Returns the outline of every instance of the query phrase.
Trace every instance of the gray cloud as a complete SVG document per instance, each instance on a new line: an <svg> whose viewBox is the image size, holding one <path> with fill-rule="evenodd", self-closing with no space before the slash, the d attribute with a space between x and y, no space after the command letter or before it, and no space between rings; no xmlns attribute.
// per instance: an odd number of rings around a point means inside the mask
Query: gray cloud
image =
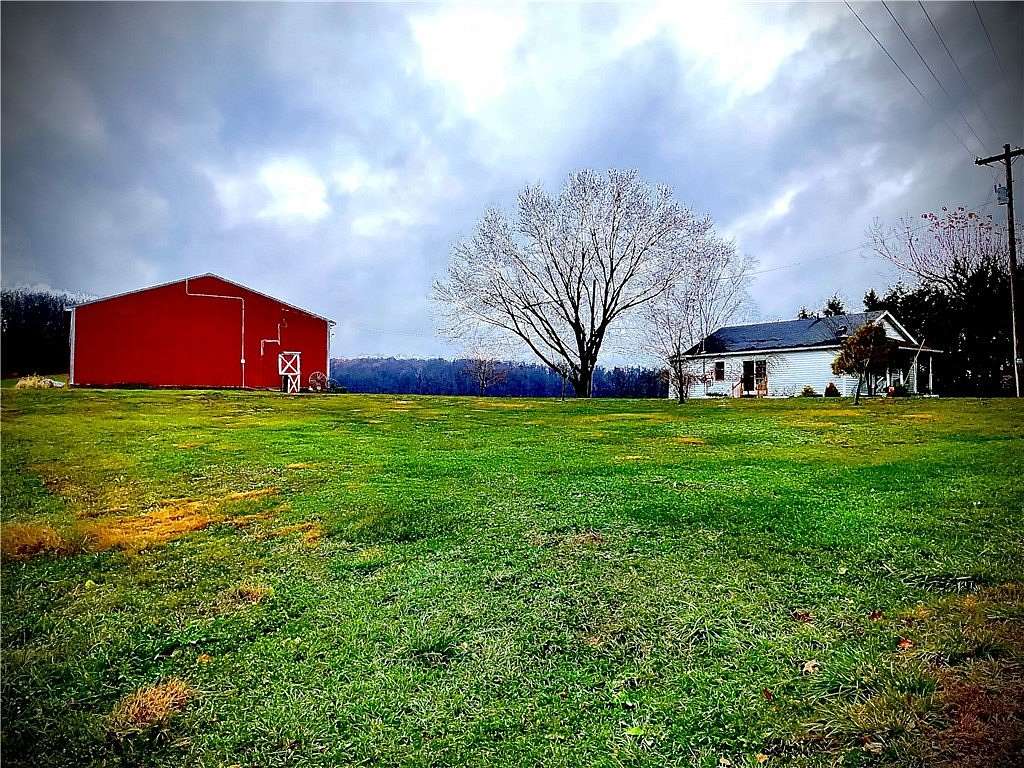
<svg viewBox="0 0 1024 768"><path fill-rule="evenodd" d="M891 219L956 202L991 205L992 173L976 168L943 121L950 122L972 152L995 152L1005 141L1022 142L1021 5L981 5L1008 80L1002 76L970 4L927 5L983 105L979 111L915 3L891 6L956 101L949 103L880 5L855 6L940 111L927 107L843 5L441 6L278 4L5 4L3 14L3 283L43 284L101 295L204 271L218 272L337 319L334 354L433 354L453 351L434 334L427 292L446 264L448 246L491 204L509 206L525 182L556 186L574 167L637 167L651 180L664 182L762 261L754 293L764 317L785 316L838 290L854 304L865 289L888 282L893 275L858 249L873 218ZM971 136L958 111L963 111L986 145Z"/></svg>

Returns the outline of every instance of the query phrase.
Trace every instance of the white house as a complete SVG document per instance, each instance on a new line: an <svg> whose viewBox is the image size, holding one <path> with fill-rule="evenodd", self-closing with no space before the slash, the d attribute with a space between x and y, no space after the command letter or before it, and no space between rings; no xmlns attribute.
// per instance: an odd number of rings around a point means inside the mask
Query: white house
<svg viewBox="0 0 1024 768"><path fill-rule="evenodd" d="M821 395L831 382L843 396L853 396L857 385L857 376L832 374L831 366L844 338L867 323L880 324L899 347L899 367L891 369L870 384L881 390L890 385L905 385L910 393L933 392L932 356L940 350L927 348L910 334L888 310L852 314L722 327L683 354L701 382L692 386L690 397L727 396L759 396L782 397L799 395L808 385Z"/></svg>

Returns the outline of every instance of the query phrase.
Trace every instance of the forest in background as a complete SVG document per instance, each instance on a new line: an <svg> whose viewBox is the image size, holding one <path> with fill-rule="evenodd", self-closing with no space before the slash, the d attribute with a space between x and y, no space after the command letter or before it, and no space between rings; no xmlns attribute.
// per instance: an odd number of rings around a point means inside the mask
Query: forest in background
<svg viewBox="0 0 1024 768"><path fill-rule="evenodd" d="M478 361L467 359L448 360L441 358L426 359L362 357L350 359L331 359L331 378L338 386L357 393L421 394L428 395L480 395L480 387L473 374ZM485 395L505 397L547 397L572 396L573 391L556 372L540 364L520 362L501 361L496 363L495 381L486 387ZM592 394L596 397L648 398L668 397L668 381L660 371L648 368L623 366L608 368L599 366L595 371Z"/></svg>

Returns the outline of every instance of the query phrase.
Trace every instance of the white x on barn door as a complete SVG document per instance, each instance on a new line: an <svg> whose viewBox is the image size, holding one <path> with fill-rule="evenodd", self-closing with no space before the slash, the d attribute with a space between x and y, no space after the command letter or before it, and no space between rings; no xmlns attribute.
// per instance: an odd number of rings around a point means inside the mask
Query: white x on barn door
<svg viewBox="0 0 1024 768"><path fill-rule="evenodd" d="M278 363L279 373L282 377L282 381L286 393L299 393L301 385L301 363L300 361L301 353L297 352L280 352L278 358Z"/></svg>

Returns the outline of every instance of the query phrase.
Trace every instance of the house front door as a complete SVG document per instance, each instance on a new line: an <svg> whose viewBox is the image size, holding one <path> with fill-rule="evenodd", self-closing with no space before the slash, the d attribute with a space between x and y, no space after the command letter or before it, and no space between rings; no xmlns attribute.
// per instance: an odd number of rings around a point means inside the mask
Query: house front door
<svg viewBox="0 0 1024 768"><path fill-rule="evenodd" d="M743 361L743 392L752 392L755 388L755 365L753 360Z"/></svg>

